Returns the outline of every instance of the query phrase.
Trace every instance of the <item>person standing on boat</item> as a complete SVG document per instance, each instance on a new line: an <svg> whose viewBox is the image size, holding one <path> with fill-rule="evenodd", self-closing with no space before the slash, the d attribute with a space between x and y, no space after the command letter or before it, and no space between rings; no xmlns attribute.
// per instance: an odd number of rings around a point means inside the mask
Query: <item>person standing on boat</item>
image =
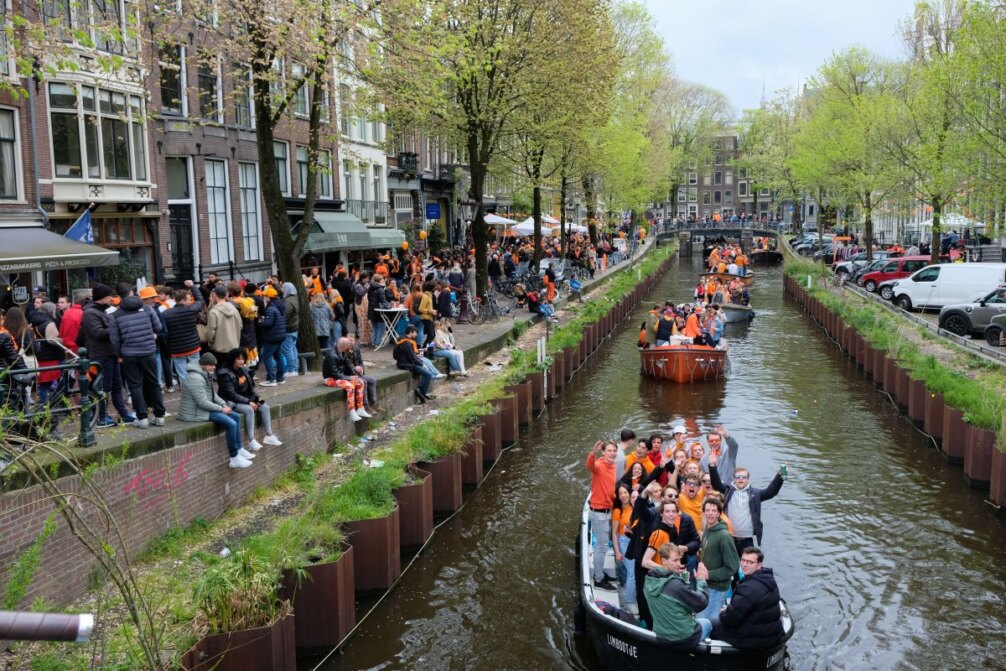
<svg viewBox="0 0 1006 671"><path fill-rule="evenodd" d="M708 453L702 457L700 464L703 472L708 473L710 469L710 457L715 454L717 458L717 467L721 473L734 473L739 446L737 442L722 425L716 425L713 432L707 434ZM723 441L726 441L726 450L723 449Z"/></svg>
<svg viewBox="0 0 1006 671"><path fill-rule="evenodd" d="M738 648L753 650L768 650L780 644L785 636L781 619L780 594L772 569L763 567L764 555L758 547L750 546L743 551L740 560L740 568L744 577L734 590L730 603L717 617L712 619L714 638L725 641Z"/></svg>
<svg viewBox="0 0 1006 671"><path fill-rule="evenodd" d="M633 509L629 524L629 531L631 537L624 556L632 561L636 591L636 597L639 619L647 623L653 623L645 597L644 586L647 570L642 563L650 534L660 521L660 507L664 490L659 483L660 476L664 471L664 465L657 467L640 482L639 493L633 503Z"/></svg>
<svg viewBox="0 0 1006 671"><path fill-rule="evenodd" d="M619 448L612 442L596 441L586 460L586 468L591 474L591 491L588 505L590 509L589 517L592 531L596 540L594 547L593 564L593 583L595 587L615 591L615 587L604 572L604 563L611 536L610 517L615 497L615 464Z"/></svg>
<svg viewBox="0 0 1006 671"><path fill-rule="evenodd" d="M761 519L761 503L775 497L780 491L784 481L782 466L767 488L762 489L750 486L750 474L746 468L735 468L732 485L724 485L719 474L718 461L720 457L710 454L709 471L713 487L724 494L726 511L734 526L734 540L738 552L754 544L761 545L763 526Z"/></svg>
<svg viewBox="0 0 1006 671"><path fill-rule="evenodd" d="M658 550L661 561L660 567L650 571L645 579L645 592L648 605L653 618L653 632L660 638L672 644L678 644L683 648L693 648L710 635L712 628L712 622L700 614L696 618L696 613L708 607L707 581L708 574L701 563L695 574L696 588L691 588L689 574L684 568L684 557L679 547L667 541Z"/></svg>
<svg viewBox="0 0 1006 671"><path fill-rule="evenodd" d="M665 495L662 505L660 522L650 535L642 562L644 568L651 570L659 567L657 552L662 545L667 542L672 542L678 547L686 561L698 551L700 544L700 539L697 531L690 517L679 512L676 500L670 490L665 490Z"/></svg>
<svg viewBox="0 0 1006 671"><path fill-rule="evenodd" d="M618 451L615 460L615 478L616 482L622 478L626 471L627 465L627 454L634 449L633 444L636 439L636 435L632 429L623 429L620 433L620 441L618 444ZM612 496L614 491L612 486Z"/></svg>
<svg viewBox="0 0 1006 671"><path fill-rule="evenodd" d="M721 520L723 505L718 499L710 498L704 501L702 505L703 524L704 528L699 558L699 566L708 570L709 600L708 604L698 617L710 619L716 616L726 602L733 577L739 569L739 557L726 523Z"/></svg>
<svg viewBox="0 0 1006 671"><path fill-rule="evenodd" d="M673 310L667 307L659 318L652 327L655 333L656 346L666 346L670 344L671 337L678 334Z"/></svg>

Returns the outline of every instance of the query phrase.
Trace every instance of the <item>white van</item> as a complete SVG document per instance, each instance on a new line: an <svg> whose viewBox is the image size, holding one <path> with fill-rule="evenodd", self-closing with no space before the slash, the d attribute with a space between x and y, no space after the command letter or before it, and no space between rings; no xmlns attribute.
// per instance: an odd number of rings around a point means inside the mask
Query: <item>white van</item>
<svg viewBox="0 0 1006 671"><path fill-rule="evenodd" d="M1006 263L948 263L950 264L931 265L917 271L908 277L898 280L894 286L891 300L904 310L934 308L940 308L949 304L973 301L1000 285L1006 283Z"/></svg>

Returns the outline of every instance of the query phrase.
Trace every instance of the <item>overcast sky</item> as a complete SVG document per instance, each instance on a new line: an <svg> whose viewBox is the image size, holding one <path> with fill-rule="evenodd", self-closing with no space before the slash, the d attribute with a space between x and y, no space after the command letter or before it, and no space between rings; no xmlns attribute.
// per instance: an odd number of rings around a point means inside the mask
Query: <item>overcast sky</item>
<svg viewBox="0 0 1006 671"><path fill-rule="evenodd" d="M710 86L726 94L738 112L758 106L763 89L769 99L776 90L801 84L835 52L857 44L888 57L899 57L905 54L902 40L897 34L899 21L913 12L914 0L693 0L643 0L657 24L656 29L673 55L676 70L683 78Z"/></svg>

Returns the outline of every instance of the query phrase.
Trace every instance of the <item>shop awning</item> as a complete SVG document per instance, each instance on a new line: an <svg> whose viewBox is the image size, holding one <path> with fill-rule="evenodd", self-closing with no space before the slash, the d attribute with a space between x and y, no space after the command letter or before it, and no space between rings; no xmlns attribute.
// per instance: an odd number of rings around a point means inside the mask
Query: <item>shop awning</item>
<svg viewBox="0 0 1006 671"><path fill-rule="evenodd" d="M379 249L398 248L405 240L405 236L402 231L395 229L373 229L368 229L370 237L370 249Z"/></svg>
<svg viewBox="0 0 1006 671"><path fill-rule="evenodd" d="M352 214L344 212L316 211L314 215L315 222L313 222L303 253L345 250L371 249L371 238L367 228L359 218Z"/></svg>
<svg viewBox="0 0 1006 671"><path fill-rule="evenodd" d="M52 232L40 226L22 227L0 228L0 273L14 273L32 271L42 271L115 265L119 265L119 252L92 245L84 244Z"/></svg>

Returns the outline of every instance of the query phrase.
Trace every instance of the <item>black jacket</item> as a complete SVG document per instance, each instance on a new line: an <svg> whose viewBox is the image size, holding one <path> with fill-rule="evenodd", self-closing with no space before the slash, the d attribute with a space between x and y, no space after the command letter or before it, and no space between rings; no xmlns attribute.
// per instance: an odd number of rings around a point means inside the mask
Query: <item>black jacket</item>
<svg viewBox="0 0 1006 671"><path fill-rule="evenodd" d="M694 523L689 515L683 513L679 514L680 524L680 531L673 526L669 526L661 522L656 525L651 533L659 530L663 530L668 534L670 542L676 545L683 545L688 548L687 555L692 556L699 550L700 544L700 538ZM654 560L659 562L659 557Z"/></svg>
<svg viewBox="0 0 1006 671"><path fill-rule="evenodd" d="M259 338L261 343L280 343L284 341L286 336L286 321L285 306L284 302L277 298L270 300L265 310L264 315L260 321L261 334Z"/></svg>
<svg viewBox="0 0 1006 671"><path fill-rule="evenodd" d="M65 358L65 350L56 343L47 341L44 337L49 324L55 324L55 322L44 310L37 310L31 314L29 321L34 330L34 352L39 361L55 362L62 362Z"/></svg>
<svg viewBox="0 0 1006 671"><path fill-rule="evenodd" d="M649 537L659 522L659 516L655 506L651 505L650 499L638 496L633 508L631 519L633 525L629 545L626 551L626 557L634 560L636 567L642 570L642 561ZM645 476L640 483L640 491L644 491L648 484L659 477L664 471L664 463ZM641 585L637 585L637 589L641 589Z"/></svg>
<svg viewBox="0 0 1006 671"><path fill-rule="evenodd" d="M87 347L88 357L92 359L102 358L117 355L112 343L110 333L111 316L106 311L107 306L90 301L84 305L81 326L77 339L77 347Z"/></svg>
<svg viewBox="0 0 1006 671"><path fill-rule="evenodd" d="M376 283L371 283L367 293L368 299L368 319L373 322L380 321L381 317L376 311L379 308L386 302L388 302L388 295L385 287Z"/></svg>
<svg viewBox="0 0 1006 671"><path fill-rule="evenodd" d="M260 398L255 391L253 377L247 368L243 367L237 371L229 367L217 368L216 376L218 384L218 393L220 397L229 402L246 405L250 402L261 402Z"/></svg>
<svg viewBox="0 0 1006 671"><path fill-rule="evenodd" d="M436 310L440 318L452 318L452 313L451 306L450 291L445 289L441 291L436 301Z"/></svg>
<svg viewBox="0 0 1006 671"><path fill-rule="evenodd" d="M201 344L196 326L198 317L203 307L200 291L192 291L193 295L197 302L191 305L177 304L160 314L165 328L165 340L168 353L174 355L195 352L199 351Z"/></svg>
<svg viewBox="0 0 1006 671"><path fill-rule="evenodd" d="M119 308L114 314L109 329L112 342L119 356L145 356L156 352L155 335L161 331L161 321L155 307L145 305L137 295L124 298Z"/></svg>
<svg viewBox="0 0 1006 671"><path fill-rule="evenodd" d="M744 578L734 589L730 604L719 615L719 626L713 631L713 638L724 640L739 648L755 650L767 650L781 643L784 636L780 607L780 594L771 568L763 568Z"/></svg>
<svg viewBox="0 0 1006 671"><path fill-rule="evenodd" d="M21 367L21 363L11 335L4 331L0 331L0 368Z"/></svg>
<svg viewBox="0 0 1006 671"><path fill-rule="evenodd" d="M762 489L749 485L750 494L749 499L749 506L753 529L759 546L761 544L763 525L761 519L761 503L775 497L779 492L783 483L782 477L777 473L768 487ZM724 510L726 511L736 490L732 485L725 487L721 480L716 466L710 465L709 470L711 482L714 489L723 493L725 499Z"/></svg>
<svg viewBox="0 0 1006 671"><path fill-rule="evenodd" d="M340 352L336 349L334 349L326 355L323 361L323 377L327 378L347 380L356 375L355 369L355 365L352 360L351 353L346 353Z"/></svg>
<svg viewBox="0 0 1006 671"><path fill-rule="evenodd" d="M332 285L338 292L341 296L345 305L353 305L355 300L352 281L347 276L333 281Z"/></svg>
<svg viewBox="0 0 1006 671"><path fill-rule="evenodd" d="M393 354L398 369L413 371L422 366L422 364L414 348L414 341L403 338L397 341Z"/></svg>

